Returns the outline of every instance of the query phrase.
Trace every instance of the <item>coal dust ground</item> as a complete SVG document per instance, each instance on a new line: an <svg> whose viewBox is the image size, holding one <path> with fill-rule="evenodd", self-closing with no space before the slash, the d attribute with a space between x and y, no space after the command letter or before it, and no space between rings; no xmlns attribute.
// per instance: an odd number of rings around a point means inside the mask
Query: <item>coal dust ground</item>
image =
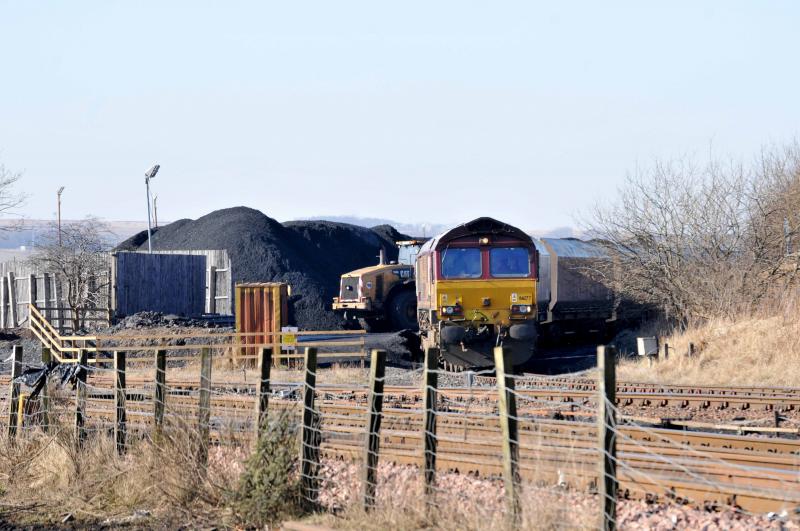
<svg viewBox="0 0 800 531"><path fill-rule="evenodd" d="M596 354L597 344L588 339L583 339L559 344L539 345L533 358L523 365L516 368L517 372L534 374L553 375L567 374L582 371L596 367ZM366 349L386 349L388 362L399 368L421 368L422 352L418 336L409 330L395 333L371 333L364 336Z"/></svg>

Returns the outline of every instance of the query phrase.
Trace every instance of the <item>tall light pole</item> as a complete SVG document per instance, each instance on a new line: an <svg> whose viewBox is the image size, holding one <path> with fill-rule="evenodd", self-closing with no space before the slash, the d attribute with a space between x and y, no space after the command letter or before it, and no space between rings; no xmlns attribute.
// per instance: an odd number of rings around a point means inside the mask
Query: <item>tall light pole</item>
<svg viewBox="0 0 800 531"><path fill-rule="evenodd" d="M158 217L157 204L158 194L154 194L153 199L153 209L154 227L158 229Z"/></svg>
<svg viewBox="0 0 800 531"><path fill-rule="evenodd" d="M146 189L147 195L148 221L148 249L149 253L152 253L152 249L151 238L152 234L151 215L150 185L150 180L154 178L160 169L160 165L156 164L149 169L145 174Z"/></svg>
<svg viewBox="0 0 800 531"><path fill-rule="evenodd" d="M62 245L62 241L61 218L61 197L65 187L61 186L57 191L57 200L58 208L57 206L58 232L58 237L59 247L63 246Z"/></svg>

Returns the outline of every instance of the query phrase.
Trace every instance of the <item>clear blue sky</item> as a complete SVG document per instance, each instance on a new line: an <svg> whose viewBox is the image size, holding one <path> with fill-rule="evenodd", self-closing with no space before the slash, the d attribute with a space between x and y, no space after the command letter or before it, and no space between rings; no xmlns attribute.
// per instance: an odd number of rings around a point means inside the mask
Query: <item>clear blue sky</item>
<svg viewBox="0 0 800 531"><path fill-rule="evenodd" d="M629 170L657 158L706 153L711 143L719 154L750 159L763 144L794 139L800 123L800 2L550 2L382 1L260 2L33 2L0 0L0 163L25 173L20 187L31 196L24 214L35 219L54 215L56 188L65 184L64 217L75 218L90 214L118 220L146 220L143 173L155 161L163 166L155 182L162 220L200 216L214 209L244 204L282 220L317 215L360 215L414 222L455 222L489 214L533 230L572 224L572 215L611 193Z"/></svg>

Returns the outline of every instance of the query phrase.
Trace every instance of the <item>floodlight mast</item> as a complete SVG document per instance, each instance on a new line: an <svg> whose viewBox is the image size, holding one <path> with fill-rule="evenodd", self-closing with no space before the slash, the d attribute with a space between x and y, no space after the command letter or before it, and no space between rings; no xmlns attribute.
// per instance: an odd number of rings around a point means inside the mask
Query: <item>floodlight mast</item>
<svg viewBox="0 0 800 531"><path fill-rule="evenodd" d="M150 187L150 180L154 178L160 169L160 165L156 164L149 169L145 174L146 189L147 197L148 223L148 252L152 254L152 245L151 241L152 233L151 210Z"/></svg>
<svg viewBox="0 0 800 531"><path fill-rule="evenodd" d="M154 194L152 203L153 209L153 224L156 229L159 227L158 218L158 211L157 204L158 194Z"/></svg>
<svg viewBox="0 0 800 531"><path fill-rule="evenodd" d="M61 197L65 187L61 186L57 191L57 207L58 239L59 247L63 246L62 245L62 241L61 218Z"/></svg>

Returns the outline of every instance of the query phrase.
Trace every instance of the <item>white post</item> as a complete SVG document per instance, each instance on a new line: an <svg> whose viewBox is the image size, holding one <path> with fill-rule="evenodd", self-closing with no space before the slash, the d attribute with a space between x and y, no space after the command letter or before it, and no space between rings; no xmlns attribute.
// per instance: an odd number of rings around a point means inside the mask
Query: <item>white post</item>
<svg viewBox="0 0 800 531"><path fill-rule="evenodd" d="M151 218L151 206L150 195L149 182L150 178L146 176L145 182L146 181L147 204L148 214L148 252L152 253L151 237L152 233Z"/></svg>

